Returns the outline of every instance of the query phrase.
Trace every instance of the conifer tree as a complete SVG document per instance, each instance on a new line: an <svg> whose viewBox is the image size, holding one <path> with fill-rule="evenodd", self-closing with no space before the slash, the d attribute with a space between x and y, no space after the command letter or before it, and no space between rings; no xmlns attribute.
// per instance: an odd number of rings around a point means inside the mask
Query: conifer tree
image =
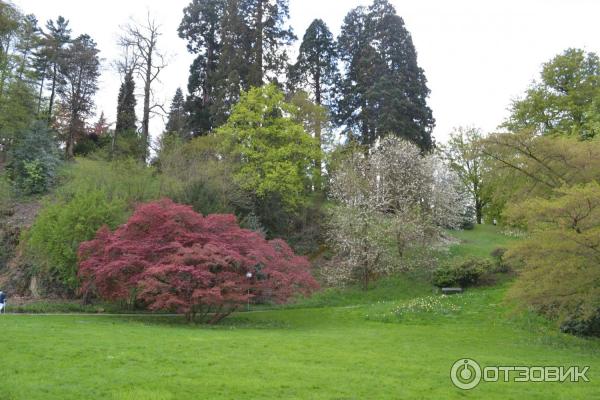
<svg viewBox="0 0 600 400"><path fill-rule="evenodd" d="M338 83L339 76L337 64L337 57L336 44L332 34L323 20L319 19L315 19L307 29L300 46L299 53L296 63L290 69L289 85L294 89L302 88L308 90L314 98L315 103L319 105L330 104L333 97L334 84Z"/></svg>
<svg viewBox="0 0 600 400"><path fill-rule="evenodd" d="M124 79L119 89L117 109L117 115L115 131L115 135L125 132L134 132L138 129L136 123L137 121L135 109L137 101L135 95L135 82L133 76L133 72L130 71L125 74Z"/></svg>
<svg viewBox="0 0 600 400"><path fill-rule="evenodd" d="M185 102L181 88L177 88L177 89L171 103L168 119L166 126L166 134L177 136L183 139L189 138L186 128Z"/></svg>
<svg viewBox="0 0 600 400"><path fill-rule="evenodd" d="M48 118L51 119L57 90L61 83L59 71L61 59L63 59L65 46L71 41L71 30L68 26L70 22L63 17L59 16L56 21L48 20L46 27L47 31L44 40L44 52L48 61L46 65L48 69L48 87L50 91L50 95L48 107Z"/></svg>
<svg viewBox="0 0 600 400"><path fill-rule="evenodd" d="M429 92L423 70L417 65L417 55L410 34L407 30L402 19L388 0L376 0L369 8L359 7L354 9L346 16L339 40L339 54L345 65L345 73L341 87L342 95L337 105L337 122L341 125L347 127L350 134L364 144L373 144L377 139L390 134L411 140L423 150L430 150L434 145L431 134L434 124L432 113L426 102Z"/></svg>
<svg viewBox="0 0 600 400"><path fill-rule="evenodd" d="M189 116L188 124L191 131L194 136L205 134L211 130L213 123L210 112L210 108L213 103L213 95L215 84L215 73L221 49L221 25L226 3L226 0L193 0L184 10L184 15L179 27L178 32L180 37L187 40L188 51L196 56L190 67L190 74L188 80L188 95L186 101L186 110Z"/></svg>

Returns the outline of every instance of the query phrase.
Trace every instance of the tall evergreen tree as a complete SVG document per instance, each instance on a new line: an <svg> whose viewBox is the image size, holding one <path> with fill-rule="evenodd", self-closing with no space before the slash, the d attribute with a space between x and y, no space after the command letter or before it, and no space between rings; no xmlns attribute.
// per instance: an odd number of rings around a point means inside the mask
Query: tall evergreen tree
<svg viewBox="0 0 600 400"><path fill-rule="evenodd" d="M221 24L227 0L193 0L184 10L184 15L178 30L179 36L188 42L187 47L189 52L197 55L190 67L190 75L188 81L188 95L186 101L186 107L189 117L188 124L194 136L205 134L211 130L213 123L210 113L210 108L213 103L213 93L215 85L215 73L221 49Z"/></svg>
<svg viewBox="0 0 600 400"><path fill-rule="evenodd" d="M63 60L65 47L71 40L71 29L68 27L69 21L64 19L64 17L59 16L56 21L49 20L46 25L47 31L45 35L43 52L48 61L46 65L48 69L48 73L50 96L48 106L48 118L51 119L57 90L61 83L59 71L61 60Z"/></svg>
<svg viewBox="0 0 600 400"><path fill-rule="evenodd" d="M135 82L133 77L133 73L130 69L125 75L119 90L117 109L117 116L115 130L115 136L124 132L133 132L137 131L137 127L136 123L137 121L135 108L137 101L135 95Z"/></svg>
<svg viewBox="0 0 600 400"><path fill-rule="evenodd" d="M74 145L79 135L85 134L85 119L92 113L94 104L93 97L98 87L97 83L100 72L100 61L98 55L99 51L94 40L89 35L81 35L74 40L64 53L59 65L59 78L65 83L58 87L57 91L66 110L69 118L67 130L64 134L66 157L71 159L74 154Z"/></svg>
<svg viewBox="0 0 600 400"><path fill-rule="evenodd" d="M177 136L183 139L190 137L187 133L186 124L185 102L181 88L178 88L176 91L171 103L168 119L166 126L166 134Z"/></svg>
<svg viewBox="0 0 600 400"><path fill-rule="evenodd" d="M313 96L315 102L319 105L330 104L333 97L334 86L338 83L339 76L337 62L337 55L336 44L332 34L323 20L319 19L315 19L307 29L300 46L299 53L296 63L290 68L289 79L291 88L296 88L308 89Z"/></svg>
<svg viewBox="0 0 600 400"><path fill-rule="evenodd" d="M286 66L288 58L284 47L296 39L291 28L284 25L289 16L289 0L243 0L241 11L250 35L248 39L250 43L250 65L247 83L250 87L260 87L267 81L277 81L277 75L281 73Z"/></svg>
<svg viewBox="0 0 600 400"><path fill-rule="evenodd" d="M268 81L277 81L277 77L283 72L287 62L287 54L284 48L295 38L290 28L284 26L285 21L289 18L288 0L193 0L185 10L179 30L180 36L188 40L188 50L198 55L190 69L190 78L188 84L189 93L187 110L190 114L191 127L195 134L204 133L224 123L228 116L231 108L238 100L241 92L255 86L261 86Z"/></svg>
<svg viewBox="0 0 600 400"><path fill-rule="evenodd" d="M430 150L434 145L431 134L434 124L432 113L426 101L429 94L424 73L417 63L417 57L410 33L406 29L402 18L397 15L395 10L388 0L375 0L371 6L354 8L346 17L339 40L340 57L345 62L345 75L341 86L342 95L337 107L337 120L340 125L346 126L352 135L364 144L372 144L379 138L389 134L404 137L414 142L423 150Z"/></svg>
<svg viewBox="0 0 600 400"><path fill-rule="evenodd" d="M216 128L226 121L232 106L237 103L241 91L248 88L247 79L249 72L250 56L252 43L250 30L241 11L245 0L227 0L221 23L221 50L215 72L214 100L210 112Z"/></svg>
<svg viewBox="0 0 600 400"><path fill-rule="evenodd" d="M336 46L333 36L324 21L320 19L315 19L308 28L304 35L303 40L300 46L299 53L296 63L290 67L288 84L291 90L305 89L309 91L318 107L324 105L330 106L334 97L335 85L339 83L339 77ZM317 106L313 114L317 115L310 131L321 146L322 114ZM321 166L320 152L319 157L314 161L318 184L320 184Z"/></svg>

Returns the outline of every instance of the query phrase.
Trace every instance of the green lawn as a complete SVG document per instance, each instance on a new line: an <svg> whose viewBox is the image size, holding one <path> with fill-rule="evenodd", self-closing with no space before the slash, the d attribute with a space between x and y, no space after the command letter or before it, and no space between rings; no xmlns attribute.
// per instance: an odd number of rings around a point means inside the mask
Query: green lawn
<svg viewBox="0 0 600 400"><path fill-rule="evenodd" d="M365 294L354 289L327 292L303 303L286 309L240 313L216 327L190 326L175 317L76 315L53 316L3 315L0 319L1 399L265 399L414 399L482 398L491 399L592 399L600 392L600 341L581 339L557 333L549 324L533 316L512 314L502 298L507 286L473 289L462 295L444 299L440 308L410 312L398 318L392 311L416 298L432 296L432 289L423 283L405 277L386 280ZM468 356L486 365L590 365L590 383L483 383L470 392L453 388L448 376L453 361ZM503 238L487 226L483 235L480 229L459 234L473 246L493 246L493 235L501 242Z"/></svg>

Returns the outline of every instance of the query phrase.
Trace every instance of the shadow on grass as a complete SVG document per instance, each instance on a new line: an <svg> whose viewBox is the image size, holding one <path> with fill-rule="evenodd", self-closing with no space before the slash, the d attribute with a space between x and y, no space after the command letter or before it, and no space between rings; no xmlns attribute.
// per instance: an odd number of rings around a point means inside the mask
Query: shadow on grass
<svg viewBox="0 0 600 400"><path fill-rule="evenodd" d="M290 324L277 320L250 317L238 314L234 314L224 319L216 324L211 324L195 321L190 323L185 319L183 315L170 315L166 316L158 315L143 315L111 316L117 321L127 323L134 323L149 326L157 326L193 329L222 330L245 329L286 329L290 327Z"/></svg>

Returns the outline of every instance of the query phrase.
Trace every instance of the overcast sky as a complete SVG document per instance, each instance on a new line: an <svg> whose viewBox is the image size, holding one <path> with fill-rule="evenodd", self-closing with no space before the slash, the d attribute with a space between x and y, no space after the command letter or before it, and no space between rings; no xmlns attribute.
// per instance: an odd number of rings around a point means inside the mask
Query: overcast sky
<svg viewBox="0 0 600 400"><path fill-rule="evenodd" d="M399 15L403 17L418 52L418 63L424 69L431 92L429 103L436 121L435 135L437 142L444 142L452 128L461 125L475 125L488 132L494 130L506 116L511 99L521 95L531 81L538 76L541 64L568 47L576 47L595 52L600 52L600 1L594 0L451 0L392 0ZM185 41L176 36L183 9L190 0L104 0L100 1L64 0L12 0L24 13L34 13L43 25L46 20L62 15L69 20L74 36L87 33L97 41L103 60L103 70L99 91L96 96L97 112L103 111L114 122L119 78L110 65L118 54L116 42L120 27L131 18L143 20L148 10L162 26L161 48L169 56L169 65L160 75L161 81L156 88L157 94L167 105L178 86L186 88L189 65L194 57L186 52ZM339 33L343 18L350 9L359 5L368 5L372 1L360 0L290 0L290 23L300 40L312 19L321 18L326 22L335 35ZM154 137L162 131L163 123L158 117L151 122L151 131Z"/></svg>

